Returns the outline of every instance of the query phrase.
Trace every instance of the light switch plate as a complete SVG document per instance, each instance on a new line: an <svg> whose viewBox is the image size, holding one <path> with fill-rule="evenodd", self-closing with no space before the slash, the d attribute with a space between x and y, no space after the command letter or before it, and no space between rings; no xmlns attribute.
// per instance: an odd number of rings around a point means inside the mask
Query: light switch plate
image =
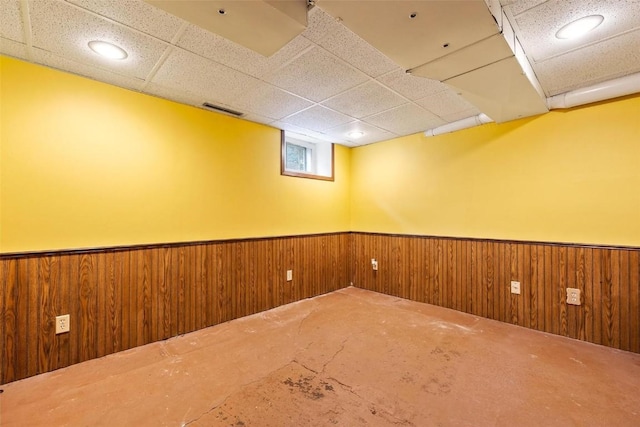
<svg viewBox="0 0 640 427"><path fill-rule="evenodd" d="M288 281L292 281L292 270L287 270L286 275L286 280Z"/></svg>

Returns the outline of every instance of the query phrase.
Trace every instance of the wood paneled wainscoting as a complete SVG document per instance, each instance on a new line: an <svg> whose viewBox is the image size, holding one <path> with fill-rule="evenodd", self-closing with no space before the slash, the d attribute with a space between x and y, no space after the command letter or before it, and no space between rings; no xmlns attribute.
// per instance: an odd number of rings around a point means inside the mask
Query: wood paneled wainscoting
<svg viewBox="0 0 640 427"><path fill-rule="evenodd" d="M640 352L640 248L625 248L453 238L390 235L369 233L352 233L352 279L355 286L421 302L442 306L484 317L633 352ZM579 288L582 292L582 305L578 306L566 304L566 287ZM510 284L512 280L521 282L521 295L510 294ZM378 261L379 270L374 272L370 261L374 258Z"/></svg>
<svg viewBox="0 0 640 427"><path fill-rule="evenodd" d="M80 362L178 335L309 297L346 287L349 283L350 233L333 233L318 235L161 245L31 254L0 254L0 384L6 383ZM55 315L70 314L70 333L55 335ZM286 272L293 269L293 281L286 282Z"/></svg>
<svg viewBox="0 0 640 427"><path fill-rule="evenodd" d="M345 287L351 281L355 286L417 301L442 306L488 318L634 352L640 352L640 249L543 243L344 232L315 235L157 245L30 254L0 254L0 380L2 384L185 333ZM55 336L55 315L71 314L71 332ZM582 289L582 306L566 305L566 286ZM521 295L510 294L510 280L521 281ZM372 257L380 263L378 272L371 268ZM286 282L287 269L293 270L293 281Z"/></svg>

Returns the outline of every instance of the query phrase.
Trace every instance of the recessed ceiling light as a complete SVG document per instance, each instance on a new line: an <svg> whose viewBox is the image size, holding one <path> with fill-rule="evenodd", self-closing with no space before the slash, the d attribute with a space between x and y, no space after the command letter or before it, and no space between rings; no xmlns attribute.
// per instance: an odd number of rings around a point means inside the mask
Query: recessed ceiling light
<svg viewBox="0 0 640 427"><path fill-rule="evenodd" d="M348 134L349 137L354 139L358 139L364 136L364 132L358 131L353 131L349 133Z"/></svg>
<svg viewBox="0 0 640 427"><path fill-rule="evenodd" d="M127 58L128 55L126 51L118 46L104 41L95 40L89 42L88 45L91 50L104 57L110 59L121 60Z"/></svg>
<svg viewBox="0 0 640 427"><path fill-rule="evenodd" d="M557 31L556 37L560 39L570 39L579 37L596 28L603 22L604 18L602 15L591 15L576 20L564 26Z"/></svg>

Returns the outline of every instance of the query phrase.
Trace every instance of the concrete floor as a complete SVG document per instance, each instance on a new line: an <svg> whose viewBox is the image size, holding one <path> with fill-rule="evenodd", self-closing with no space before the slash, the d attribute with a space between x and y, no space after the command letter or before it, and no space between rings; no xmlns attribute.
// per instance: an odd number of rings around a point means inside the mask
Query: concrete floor
<svg viewBox="0 0 640 427"><path fill-rule="evenodd" d="M119 353L0 387L0 426L146 426L320 426L395 425L418 426L640 426L640 355L620 351L525 329L425 304L416 303L354 288L349 288L172 339Z"/></svg>

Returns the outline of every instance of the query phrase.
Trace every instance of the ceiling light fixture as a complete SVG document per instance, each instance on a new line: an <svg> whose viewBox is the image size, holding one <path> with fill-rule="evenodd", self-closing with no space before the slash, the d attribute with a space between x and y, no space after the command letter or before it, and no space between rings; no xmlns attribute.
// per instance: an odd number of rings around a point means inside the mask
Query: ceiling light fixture
<svg viewBox="0 0 640 427"><path fill-rule="evenodd" d="M602 15L591 15L576 20L565 25L556 32L556 37L560 39L571 39L579 37L596 28L603 22L604 18Z"/></svg>
<svg viewBox="0 0 640 427"><path fill-rule="evenodd" d="M349 133L348 134L349 137L354 139L358 139L364 136L364 132L360 131L353 131Z"/></svg>
<svg viewBox="0 0 640 427"><path fill-rule="evenodd" d="M96 40L88 42L89 48L98 54L106 58L111 59L118 60L122 60L128 57L128 55L126 51L120 47L108 42Z"/></svg>

